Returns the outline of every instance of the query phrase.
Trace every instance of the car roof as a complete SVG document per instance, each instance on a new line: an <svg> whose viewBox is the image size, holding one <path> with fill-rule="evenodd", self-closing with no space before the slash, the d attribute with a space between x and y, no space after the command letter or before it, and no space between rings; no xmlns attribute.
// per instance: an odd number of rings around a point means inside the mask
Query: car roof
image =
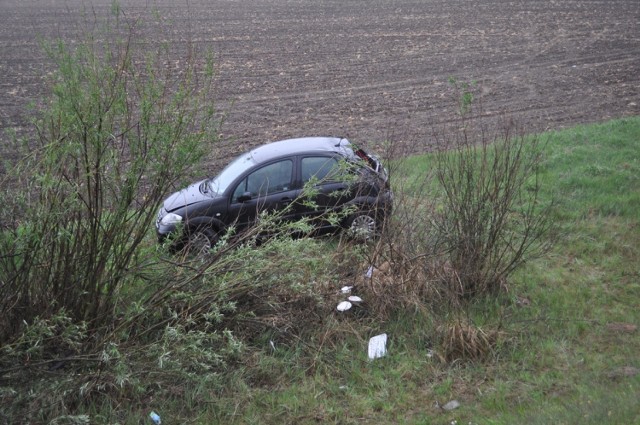
<svg viewBox="0 0 640 425"><path fill-rule="evenodd" d="M347 157L352 157L354 154L350 143L346 138L330 137L303 137L301 138L295 138L269 143L256 148L248 152L255 164L259 164L284 155L294 155L309 152L335 152Z"/></svg>

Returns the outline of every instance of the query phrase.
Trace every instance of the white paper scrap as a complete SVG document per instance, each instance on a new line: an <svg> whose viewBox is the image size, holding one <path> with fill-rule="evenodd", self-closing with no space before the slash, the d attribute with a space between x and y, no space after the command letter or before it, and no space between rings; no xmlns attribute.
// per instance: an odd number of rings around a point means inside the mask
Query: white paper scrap
<svg viewBox="0 0 640 425"><path fill-rule="evenodd" d="M386 355L386 350L387 334L385 333L373 337L369 340L368 349L368 356L370 360L382 357Z"/></svg>
<svg viewBox="0 0 640 425"><path fill-rule="evenodd" d="M370 266L365 274L365 277L371 279L373 274L374 268L374 266Z"/></svg>
<svg viewBox="0 0 640 425"><path fill-rule="evenodd" d="M443 407L444 410L448 411L456 409L461 406L460 402L459 402L456 400L452 400L445 404Z"/></svg>
<svg viewBox="0 0 640 425"><path fill-rule="evenodd" d="M338 304L337 309L338 311L343 312L349 310L352 306L352 304L348 301L343 301Z"/></svg>

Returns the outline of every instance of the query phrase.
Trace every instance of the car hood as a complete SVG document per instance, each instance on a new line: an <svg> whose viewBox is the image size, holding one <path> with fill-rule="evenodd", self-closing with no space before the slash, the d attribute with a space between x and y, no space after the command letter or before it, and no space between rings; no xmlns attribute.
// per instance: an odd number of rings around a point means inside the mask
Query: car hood
<svg viewBox="0 0 640 425"><path fill-rule="evenodd" d="M183 189L170 195L164 202L163 206L167 212L171 212L177 209L181 208L204 201L209 201L213 198L209 194L201 192L201 188L205 181L203 180L198 182L194 183Z"/></svg>

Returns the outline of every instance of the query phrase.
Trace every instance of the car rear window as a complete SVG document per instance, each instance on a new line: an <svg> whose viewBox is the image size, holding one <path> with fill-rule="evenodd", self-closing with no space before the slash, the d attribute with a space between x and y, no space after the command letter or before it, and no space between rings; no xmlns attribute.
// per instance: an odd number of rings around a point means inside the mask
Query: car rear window
<svg viewBox="0 0 640 425"><path fill-rule="evenodd" d="M340 165L336 159L332 157L320 156L313 157L304 157L301 162L301 173L303 184L304 184L313 179L319 182L330 181L334 179L338 174L340 170Z"/></svg>

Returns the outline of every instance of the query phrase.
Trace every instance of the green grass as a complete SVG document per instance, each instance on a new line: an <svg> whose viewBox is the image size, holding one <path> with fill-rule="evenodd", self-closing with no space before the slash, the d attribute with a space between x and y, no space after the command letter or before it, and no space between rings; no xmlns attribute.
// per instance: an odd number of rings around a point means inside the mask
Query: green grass
<svg viewBox="0 0 640 425"><path fill-rule="evenodd" d="M552 142L549 154L548 167L545 174L545 181L548 187L555 187L562 196L562 211L569 218L584 218L592 216L619 216L637 220L640 216L640 199L638 195L640 188L640 160L638 118L630 118L593 126L583 126L550 135Z"/></svg>

